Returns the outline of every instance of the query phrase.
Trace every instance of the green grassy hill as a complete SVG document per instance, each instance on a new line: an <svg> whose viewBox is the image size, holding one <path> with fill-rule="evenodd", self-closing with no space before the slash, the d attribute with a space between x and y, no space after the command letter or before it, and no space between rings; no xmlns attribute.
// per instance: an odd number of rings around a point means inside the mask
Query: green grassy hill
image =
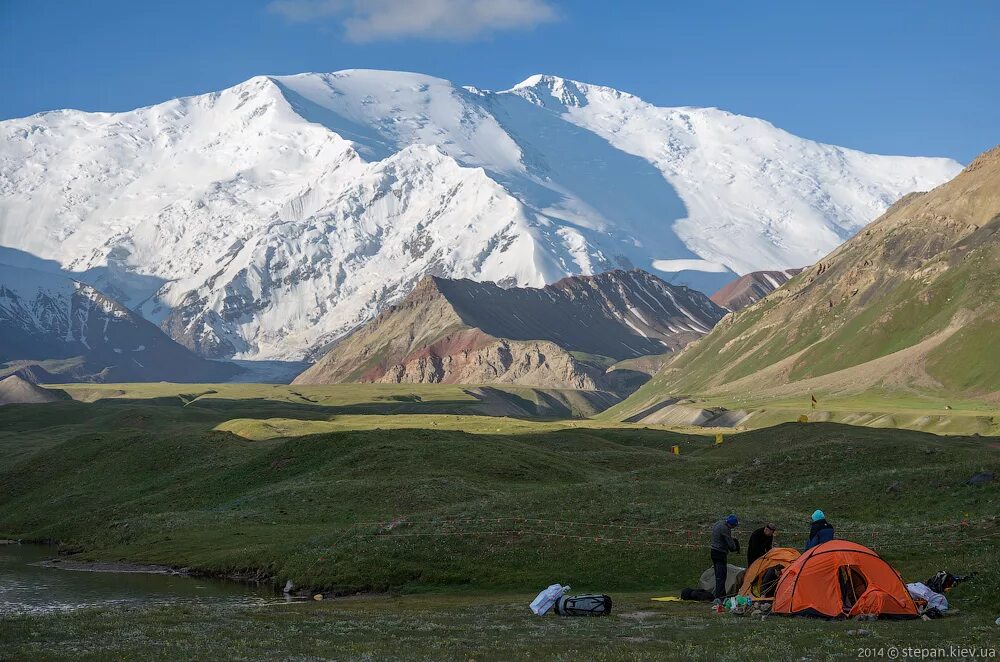
<svg viewBox="0 0 1000 662"><path fill-rule="evenodd" d="M792 395L773 395L767 392L727 393L712 395L697 395L686 398L664 398L660 392L651 389L643 394L646 399L626 400L595 415L592 419L607 424L622 420L640 421L645 425L667 425L668 421L691 416L692 412L707 411L719 416L700 427L706 433L716 429L722 432L731 432L762 428L799 420L804 415L809 422L843 423L848 425L915 430L942 435L967 435L1000 436L1000 405L985 399L958 397L944 393L911 393L873 389L858 393L841 394L822 390L808 391L802 390ZM810 401L813 396L817 398L815 405ZM677 400L676 405L665 404Z"/></svg>
<svg viewBox="0 0 1000 662"><path fill-rule="evenodd" d="M748 527L767 519L781 522L787 544L803 544L809 511L821 506L845 536L874 546L912 579L922 580L940 568L982 572L982 581L962 589L967 608L989 610L998 591L1000 531L996 519L1000 483L975 488L964 484L971 474L1000 465L1000 447L989 438L943 438L921 433L826 424L788 425L731 436L719 447L709 438L625 425L597 427L491 418L479 426L455 424L455 415L425 415L414 429L392 427L391 416L352 414L355 430L249 440L223 429L235 417L301 419L304 406L320 412L323 406L274 403L252 414L259 401L249 399L241 411L162 398L146 401L73 402L0 408L0 537L58 540L88 557L166 563L212 573L259 577L340 591L468 589L530 591L559 580L582 590L675 590L693 583L708 564L705 546L710 525L722 514L737 511Z"/></svg>
<svg viewBox="0 0 1000 662"><path fill-rule="evenodd" d="M613 413L625 419L673 395L725 397L731 402L764 397L778 399L817 393L835 397L860 395L923 396L998 401L1000 393L1000 354L993 347L1000 315L1000 213L1000 147L981 156L953 180L928 193L909 195L853 238L763 300L722 320L707 337L687 347Z"/></svg>
<svg viewBox="0 0 1000 662"><path fill-rule="evenodd" d="M199 408L213 408L224 411L234 418L244 414L257 418L269 412L277 416L290 410L301 419L317 419L339 414L456 414L570 419L592 416L619 400L607 392L508 385L369 384L291 385L241 383L207 384L136 383L132 384L88 384L64 385L63 389L82 402L109 401L193 405Z"/></svg>

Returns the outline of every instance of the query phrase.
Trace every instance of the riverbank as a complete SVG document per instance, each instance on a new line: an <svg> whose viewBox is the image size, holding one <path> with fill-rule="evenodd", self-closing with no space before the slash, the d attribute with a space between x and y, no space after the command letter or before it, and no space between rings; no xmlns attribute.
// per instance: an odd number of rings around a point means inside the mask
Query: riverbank
<svg viewBox="0 0 1000 662"><path fill-rule="evenodd" d="M60 571L99 573L115 575L155 575L196 578L212 581L236 583L272 592L275 597L283 596L287 599L310 599L366 597L377 594L365 593L344 593L308 586L302 587L288 581L281 591L273 579L266 576L259 570L240 573L226 573L193 570L188 567L180 567L157 564L147 564L122 561L104 561L79 558L73 554L85 556L86 552L77 548L61 549L58 544L48 540L40 541L12 541L9 544L39 553L50 554L57 551L67 555L50 557L31 562L26 565Z"/></svg>
<svg viewBox="0 0 1000 662"><path fill-rule="evenodd" d="M272 589L228 581L203 578L172 572L164 572L161 568L118 563L97 564L97 571L91 571L92 565L67 560L63 563L52 563L53 547L39 545L9 545L0 547L0 623L19 614L43 615L91 609L109 609L124 606L133 609L170 605L233 606L271 602L284 599ZM0 645L0 659L6 659L3 649ZM63 564L72 570L60 569Z"/></svg>
<svg viewBox="0 0 1000 662"><path fill-rule="evenodd" d="M526 608L533 595L477 593L458 595L386 596L346 600L217 608L190 606L98 610L43 616L20 616L0 620L6 652L12 659L250 659L325 658L343 660L380 659L434 660L585 659L808 659L815 660L857 658L863 649L963 647L996 651L999 628L989 618L965 613L932 621L829 622L815 619L771 617L764 620L711 613L705 604L651 603L649 594L614 594L615 608L611 617L587 618L534 617Z"/></svg>
<svg viewBox="0 0 1000 662"><path fill-rule="evenodd" d="M31 563L36 566L68 571L129 574L151 574L181 576L191 576L190 570L186 568L175 569L170 566L121 562L90 561L56 557Z"/></svg>

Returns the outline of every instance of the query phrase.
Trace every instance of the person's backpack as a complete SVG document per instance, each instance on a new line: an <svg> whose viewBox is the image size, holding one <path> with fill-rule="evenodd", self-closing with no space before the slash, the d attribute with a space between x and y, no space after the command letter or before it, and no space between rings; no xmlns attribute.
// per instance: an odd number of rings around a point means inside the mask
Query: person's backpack
<svg viewBox="0 0 1000 662"><path fill-rule="evenodd" d="M947 571L942 570L937 572L934 576L924 582L926 586L936 593L942 594L951 589L956 582L956 577Z"/></svg>
<svg viewBox="0 0 1000 662"><path fill-rule="evenodd" d="M937 572L934 576L923 583L935 593L943 593L953 588L955 584L974 579L977 575L976 571L965 576L955 575L946 571L942 570Z"/></svg>
<svg viewBox="0 0 1000 662"><path fill-rule="evenodd" d="M555 613L561 616L597 616L610 615L612 608L612 599L607 595L588 594L590 595L564 596L559 597L555 604Z"/></svg>

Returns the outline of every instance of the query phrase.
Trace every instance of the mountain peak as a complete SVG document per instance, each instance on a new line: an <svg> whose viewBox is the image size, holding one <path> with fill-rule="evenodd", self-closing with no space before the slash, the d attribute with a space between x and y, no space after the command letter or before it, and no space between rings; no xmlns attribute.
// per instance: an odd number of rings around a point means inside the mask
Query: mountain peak
<svg viewBox="0 0 1000 662"><path fill-rule="evenodd" d="M72 111L0 122L0 244L57 262L166 329L181 343L213 357L300 359L375 316L404 297L425 273L536 288L574 274L602 272L625 264L655 268L673 281L713 290L739 273L812 264L908 191L931 189L959 169L949 160L872 156L815 143L770 127L688 108L660 108L615 90L539 73L507 92L474 93L440 78L415 73L357 69L338 72L256 77L227 90L120 113L84 114ZM5 167L29 161L33 168Z"/></svg>
<svg viewBox="0 0 1000 662"><path fill-rule="evenodd" d="M591 97L599 97L604 101L632 103L641 102L638 97L611 87L589 83L547 74L534 74L503 93L516 94L534 103L551 109L564 111L571 107L583 108L591 102Z"/></svg>
<svg viewBox="0 0 1000 662"><path fill-rule="evenodd" d="M736 311L746 307L763 298L780 287L786 282L803 270L802 268L777 271L759 271L749 273L730 283L711 295L710 299L718 305L731 311Z"/></svg>
<svg viewBox="0 0 1000 662"><path fill-rule="evenodd" d="M568 82L579 85L580 83L554 75L537 73L530 76L513 86L508 91L519 90L529 88L543 88L550 89L564 85Z"/></svg>
<svg viewBox="0 0 1000 662"><path fill-rule="evenodd" d="M593 86L575 81L551 75L536 74L523 81L506 92L520 96L539 105L556 110L564 110L570 107L585 107L588 103L588 94Z"/></svg>

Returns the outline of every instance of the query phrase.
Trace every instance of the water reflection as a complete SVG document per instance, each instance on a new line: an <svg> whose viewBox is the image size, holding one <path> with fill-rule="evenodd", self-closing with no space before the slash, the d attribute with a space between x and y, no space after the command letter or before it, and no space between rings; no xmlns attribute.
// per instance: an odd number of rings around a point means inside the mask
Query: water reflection
<svg viewBox="0 0 1000 662"><path fill-rule="evenodd" d="M37 613L95 607L161 604L204 603L259 604L284 600L270 587L257 587L235 582L174 575L75 571L44 567L33 564L55 556L55 548L32 545L0 545L0 613Z"/></svg>

